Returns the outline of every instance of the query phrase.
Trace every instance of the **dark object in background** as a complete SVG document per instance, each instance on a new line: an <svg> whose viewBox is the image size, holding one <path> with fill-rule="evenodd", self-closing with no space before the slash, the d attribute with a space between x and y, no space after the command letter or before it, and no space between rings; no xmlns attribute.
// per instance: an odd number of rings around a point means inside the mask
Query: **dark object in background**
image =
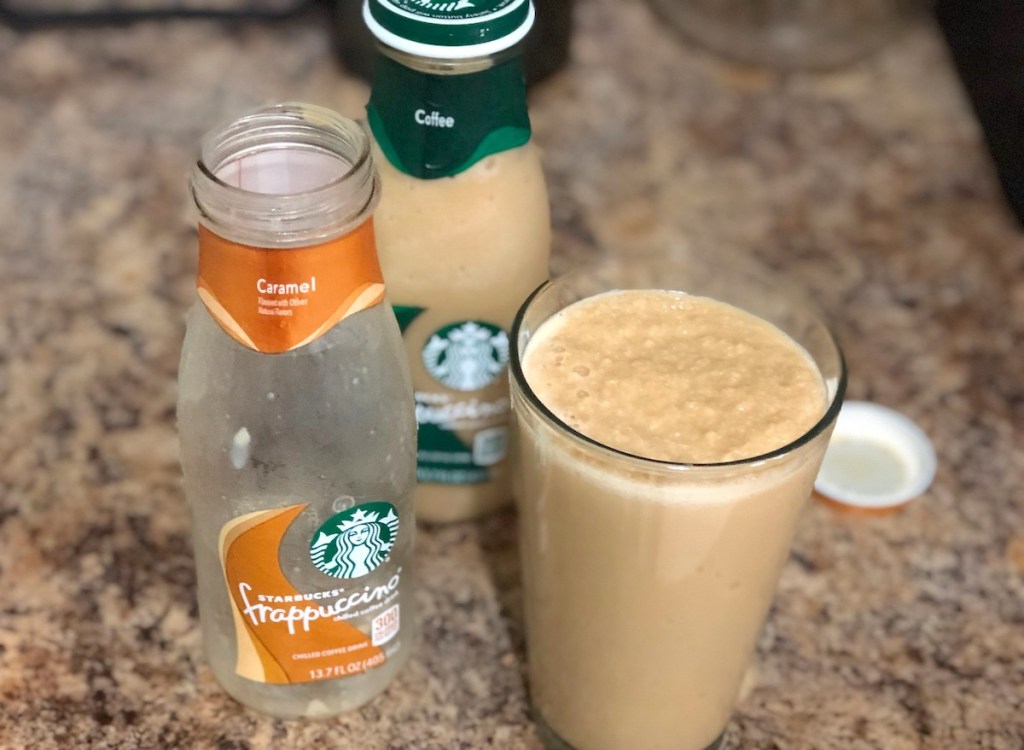
<svg viewBox="0 0 1024 750"><path fill-rule="evenodd" d="M937 0L935 12L950 49L960 76L981 125L1007 199L1019 222L1024 226L1024 0Z"/></svg>
<svg viewBox="0 0 1024 750"><path fill-rule="evenodd" d="M571 32L573 0L534 0L536 20L524 43L523 60L527 84L531 85L549 76L564 66L568 59ZM372 81L373 65L376 58L376 42L367 28L362 16L363 0L335 0L336 7L334 16L335 42L337 53L348 71L368 81Z"/></svg>
<svg viewBox="0 0 1024 750"><path fill-rule="evenodd" d="M187 18L276 20L295 15L312 6L323 6L332 14L338 55L349 71L369 81L376 56L376 44L362 18L363 0L0 0L0 22L17 29L45 28L54 26L119 24L153 20ZM542 80L564 66L568 59L573 0L534 0L537 15L535 24L525 42L524 65L528 85Z"/></svg>
<svg viewBox="0 0 1024 750"><path fill-rule="evenodd" d="M0 21L14 28L26 29L70 25L100 25L130 23L140 21L185 18L208 19L280 19L297 13L310 4L312 0L0 0Z"/></svg>

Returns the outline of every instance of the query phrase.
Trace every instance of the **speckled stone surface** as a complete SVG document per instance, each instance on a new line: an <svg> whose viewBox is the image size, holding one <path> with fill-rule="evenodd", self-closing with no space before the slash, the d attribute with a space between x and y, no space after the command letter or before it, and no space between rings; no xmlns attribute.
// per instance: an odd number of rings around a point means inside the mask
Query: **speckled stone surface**
<svg viewBox="0 0 1024 750"><path fill-rule="evenodd" d="M814 505L807 511L760 646L754 679L728 732L725 748L759 750L1020 750L1024 745L1024 384L1024 240L1004 208L977 130L934 30L922 24L873 59L838 73L781 77L731 66L678 43L640 3L582 0L571 68L532 94L536 137L546 150L556 231L555 268L560 271L601 248L617 253L711 248L722 254L750 253L810 289L835 322L850 361L850 395L896 406L915 418L933 438L941 465L928 495L895 516L862 519ZM357 115L367 94L333 60L323 18L315 15L269 26L188 22L19 34L0 30L0 748L540 748L528 717L513 514L420 534L422 636L417 657L385 694L354 714L312 725L274 721L246 711L219 691L201 655L186 507L181 489L173 416L175 379L185 309L192 302L196 239L184 179L201 133L254 104L304 98Z"/></svg>

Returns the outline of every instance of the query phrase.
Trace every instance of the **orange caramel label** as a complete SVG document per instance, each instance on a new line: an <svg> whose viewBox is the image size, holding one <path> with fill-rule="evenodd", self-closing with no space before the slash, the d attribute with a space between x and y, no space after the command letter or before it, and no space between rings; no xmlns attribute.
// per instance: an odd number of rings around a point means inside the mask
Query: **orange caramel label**
<svg viewBox="0 0 1024 750"><path fill-rule="evenodd" d="M346 317L383 301L385 287L376 249L372 218L347 235L318 245L289 249L272 249L249 246L226 240L200 224L199 231L199 263L197 286L199 296L209 312L227 334L246 347L264 353L287 352L312 342Z"/></svg>

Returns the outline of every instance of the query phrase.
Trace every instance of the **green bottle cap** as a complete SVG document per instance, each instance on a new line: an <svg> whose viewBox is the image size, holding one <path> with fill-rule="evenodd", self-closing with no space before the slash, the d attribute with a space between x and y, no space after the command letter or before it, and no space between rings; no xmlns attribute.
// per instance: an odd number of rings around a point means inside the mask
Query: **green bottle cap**
<svg viewBox="0 0 1024 750"><path fill-rule="evenodd" d="M534 9L531 0L366 0L363 11L364 19L372 33L383 43L397 50L419 56L440 59L465 59L493 54L513 46L526 35L534 22Z"/></svg>

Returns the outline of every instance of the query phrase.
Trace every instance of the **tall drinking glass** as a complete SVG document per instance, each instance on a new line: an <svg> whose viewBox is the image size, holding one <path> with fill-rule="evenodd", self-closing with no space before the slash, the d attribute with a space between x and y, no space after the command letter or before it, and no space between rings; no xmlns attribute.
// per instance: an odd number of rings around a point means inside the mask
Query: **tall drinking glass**
<svg viewBox="0 0 1024 750"><path fill-rule="evenodd" d="M511 376L530 689L534 710L551 745L582 750L703 750L719 746L789 549L801 510L809 496L845 391L846 371L840 348L812 305L763 271L694 257L683 260L609 259L545 283L522 305L512 329ZM773 324L805 350L820 374L824 396L820 419L796 439L755 457L715 464L672 463L634 455L601 444L573 429L540 400L524 375L523 356L535 334L551 317L583 298L620 289L660 289L681 291L726 302ZM668 404L675 394L652 392L646 397Z"/></svg>

